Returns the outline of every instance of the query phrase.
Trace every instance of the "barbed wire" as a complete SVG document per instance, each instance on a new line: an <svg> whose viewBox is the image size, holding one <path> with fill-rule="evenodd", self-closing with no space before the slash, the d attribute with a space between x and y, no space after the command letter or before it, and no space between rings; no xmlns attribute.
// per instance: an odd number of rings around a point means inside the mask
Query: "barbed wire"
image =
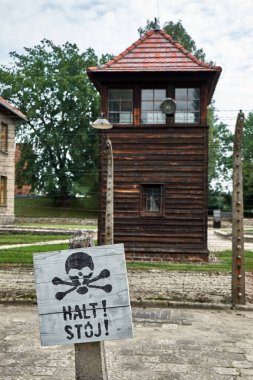
<svg viewBox="0 0 253 380"><path fill-rule="evenodd" d="M232 113L237 112L239 113L241 110L243 113L246 112L252 113L253 112L253 108L251 109L243 109L239 107L237 108L239 109L231 109L213 108L214 115L216 111L217 112L228 112ZM8 115L8 118L12 118L15 119L19 118L18 114L19 112L23 113L24 111L24 116L26 116L25 113L25 111L20 110L14 106L13 105L13 110L8 108L5 108L3 104L3 106L1 106L10 112L17 112L17 115ZM50 115L50 112L45 113L49 115ZM185 110L185 112L189 113L189 111ZM65 112L63 111L58 111L63 113ZM206 109L208 110L212 110L211 107L210 109ZM88 113L91 110L87 110ZM200 116L199 118L201 119L202 117ZM228 118L228 116L224 117L227 118ZM39 106L38 109L39 110L40 110ZM64 106L64 101L63 104ZM125 124L120 124L123 125ZM116 110L115 112L117 112ZM119 112L121 112L120 110ZM192 112L194 112L193 110ZM205 116L204 118L206 118ZM182 111L183 113L183 110Z"/></svg>

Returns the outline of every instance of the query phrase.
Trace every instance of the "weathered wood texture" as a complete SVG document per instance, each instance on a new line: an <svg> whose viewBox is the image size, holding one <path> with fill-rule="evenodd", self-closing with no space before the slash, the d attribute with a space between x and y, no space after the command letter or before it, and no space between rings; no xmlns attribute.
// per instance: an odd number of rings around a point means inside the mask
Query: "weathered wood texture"
<svg viewBox="0 0 253 380"><path fill-rule="evenodd" d="M208 160L208 128L204 126L174 126L164 127L154 126L144 127L122 126L116 126L110 131L109 136L112 142L114 158L114 242L124 242L127 258L133 260L158 260L175 259L206 260L208 256L207 243L207 188ZM146 216L142 209L142 187L146 184L162 184L162 211L160 215L154 216ZM103 159L100 163L100 184L102 191L99 236L99 244L104 243L104 219L106 184L106 158L103 154ZM104 148L101 143L101 155Z"/></svg>
<svg viewBox="0 0 253 380"><path fill-rule="evenodd" d="M232 304L234 305L246 303L245 285L244 240L243 200L243 184L242 161L242 150L243 128L245 115L240 111L237 117L234 141L233 158L233 183L232 206L232 250L233 254L232 267Z"/></svg>
<svg viewBox="0 0 253 380"><path fill-rule="evenodd" d="M113 227L114 226L113 219L114 215L113 214L113 208L114 204L113 195L113 174L114 170L113 165L113 157L112 146L111 142L108 138L106 142L107 162L107 174L106 195L106 207L105 228L105 243L106 245L111 244L113 244L113 240L114 236Z"/></svg>
<svg viewBox="0 0 253 380"><path fill-rule="evenodd" d="M115 88L122 89L127 88L133 90L133 117L131 125L115 124L109 134L112 143L114 155L114 242L124 242L126 250L126 258L133 260L168 260L172 259L207 260L208 256L207 243L208 144L207 107L210 103L221 71L220 67L206 64L191 56L160 30L148 32L127 49L105 65L89 68L87 73L101 94L101 110L108 118L108 89ZM178 88L200 88L200 119L198 124L183 124L175 122L175 117L168 117L163 125L142 124L141 116L142 102L142 89L166 89L166 96L175 99L179 110L181 97L177 98L176 93ZM145 215L142 209L144 202L142 195L145 185L158 185L150 192L162 191L162 210L155 216ZM100 191L103 191L100 200L101 211L99 219L99 243L104 242L104 234L106 160L101 147L100 154Z"/></svg>
<svg viewBox="0 0 253 380"><path fill-rule="evenodd" d="M81 248L69 250L35 254L34 259L37 298L40 321L41 345L69 344L128 338L132 337L132 329L131 312L124 252L124 248L122 244L89 248ZM92 258L94 268L88 266L87 255L84 261L83 268L80 262L80 257L77 257L69 263L68 258L75 252L84 252ZM71 270L75 270L74 276L79 277L81 285L75 287L76 282L73 278ZM82 283L84 271L86 275L91 274L86 283Z"/></svg>

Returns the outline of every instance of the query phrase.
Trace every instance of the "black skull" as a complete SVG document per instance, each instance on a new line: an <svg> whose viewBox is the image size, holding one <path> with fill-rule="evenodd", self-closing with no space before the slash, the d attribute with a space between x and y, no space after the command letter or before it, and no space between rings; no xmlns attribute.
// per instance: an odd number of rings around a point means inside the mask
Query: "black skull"
<svg viewBox="0 0 253 380"><path fill-rule="evenodd" d="M99 275L92 278L94 268L94 264L92 258L86 252L78 251L80 252L75 252L68 257L65 264L65 269L71 281L72 282L68 282L56 277L53 278L52 282L55 286L60 284L73 286L64 292L59 292L55 294L56 299L60 300L65 297L65 295L75 290L80 294L85 294L88 292L88 288L94 288L101 289L108 293L112 291L112 287L110 284L102 286L92 284L101 279L110 277L110 271L106 269L102 270Z"/></svg>

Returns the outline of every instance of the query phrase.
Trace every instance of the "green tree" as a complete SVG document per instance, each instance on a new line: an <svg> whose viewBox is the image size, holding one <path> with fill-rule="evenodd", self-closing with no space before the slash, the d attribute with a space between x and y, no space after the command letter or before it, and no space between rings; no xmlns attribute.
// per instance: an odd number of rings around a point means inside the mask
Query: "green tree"
<svg viewBox="0 0 253 380"><path fill-rule="evenodd" d="M16 184L18 187L22 187L24 185L28 184L32 184L36 182L35 173L38 171L36 165L36 156L33 151L32 146L33 145L26 143L24 143L20 145L20 157L16 164Z"/></svg>
<svg viewBox="0 0 253 380"><path fill-rule="evenodd" d="M209 193L209 207L214 208L231 209L231 184L232 166L233 144L233 135L227 126L222 122L220 122L215 112L214 102L212 103L208 110L209 140L209 167L208 171Z"/></svg>
<svg viewBox="0 0 253 380"><path fill-rule="evenodd" d="M28 123L19 125L17 132L18 139L26 147L32 147L32 155L29 148L26 153L23 148L23 156L18 172L19 181L32 180L33 188L47 193L51 196L63 199L71 195L78 186L93 187L97 171L97 134L91 127L90 123L97 117L99 109L99 98L86 73L86 68L100 63L93 49L89 48L82 54L76 45L68 42L61 46L56 46L52 41L43 40L40 44L32 48L25 48L25 54L11 53L12 63L10 67L1 67L0 74L0 89L3 96L10 100L28 116ZM102 57L103 63L110 57L106 55ZM25 161L26 165L21 164Z"/></svg>
<svg viewBox="0 0 253 380"><path fill-rule="evenodd" d="M212 189L219 192L222 191L226 191L226 183L231 180L232 166L233 144L233 136L231 132L227 126L222 122L220 122L215 112L215 108L213 104L211 104L208 110L209 139L209 183Z"/></svg>
<svg viewBox="0 0 253 380"><path fill-rule="evenodd" d="M243 155L243 175L244 197L244 206L245 210L252 212L253 208L253 112L250 112L246 119L245 119L243 135L243 147L242 151Z"/></svg>

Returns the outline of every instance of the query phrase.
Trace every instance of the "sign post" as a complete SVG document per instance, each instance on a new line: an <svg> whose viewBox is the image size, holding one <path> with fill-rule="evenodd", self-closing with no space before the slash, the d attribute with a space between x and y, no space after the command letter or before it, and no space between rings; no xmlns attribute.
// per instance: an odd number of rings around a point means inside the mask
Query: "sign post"
<svg viewBox="0 0 253 380"><path fill-rule="evenodd" d="M107 372L105 350L104 346L104 342L94 342L90 343L80 344L75 344L75 358L76 380L87 380L87 372L89 375L89 379L98 379L107 380ZM105 244L113 244L113 156L112 145L110 140L107 136L105 147L106 147L107 163L107 177L106 200L105 230Z"/></svg>
<svg viewBox="0 0 253 380"><path fill-rule="evenodd" d="M93 342L91 343L78 343L74 344L75 354L75 368L76 380L81 380L86 379L90 380L95 379L108 380L107 374L106 357L105 355L104 342ZM93 247L93 240L91 236L86 234L79 230L71 236L69 247L71 249L78 248Z"/></svg>
<svg viewBox="0 0 253 380"><path fill-rule="evenodd" d="M61 251L34 254L34 262L37 298L40 323L41 346L82 343L76 350L82 349L83 344L88 343L87 348L91 358L95 348L96 354L90 361L86 359L85 363L79 363L79 369L85 368L85 380L103 379L97 376L96 367L98 363L94 360L104 347L100 345L91 346L90 343L109 340L130 338L133 336L132 329L132 318L123 243L113 245L85 248L79 248ZM78 372L76 375L78 380L84 379Z"/></svg>

